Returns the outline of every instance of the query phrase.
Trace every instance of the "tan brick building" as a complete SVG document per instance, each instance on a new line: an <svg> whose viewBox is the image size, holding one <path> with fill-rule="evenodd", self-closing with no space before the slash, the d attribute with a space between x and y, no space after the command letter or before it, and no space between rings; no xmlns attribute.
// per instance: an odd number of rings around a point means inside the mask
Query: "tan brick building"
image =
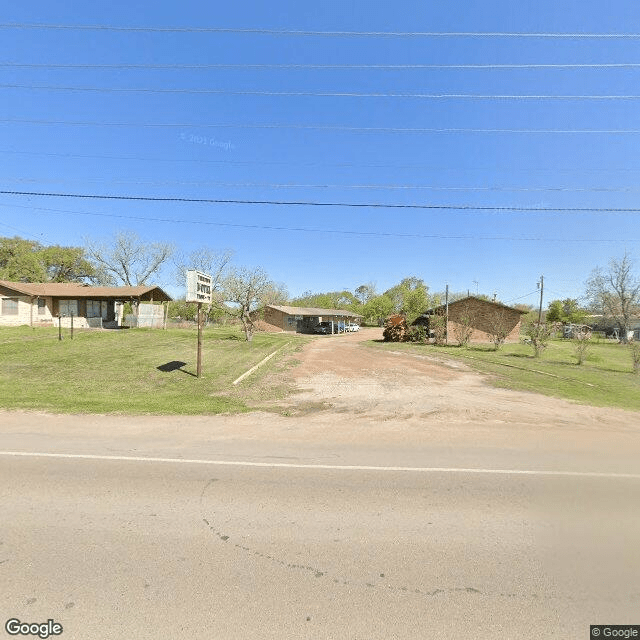
<svg viewBox="0 0 640 640"><path fill-rule="evenodd" d="M343 329L345 323L358 322L362 317L348 310L312 308L272 305L266 305L256 315L261 329L274 332L283 331L305 333L312 333L315 327L322 322L332 322L335 327L335 333Z"/></svg>
<svg viewBox="0 0 640 640"><path fill-rule="evenodd" d="M50 325L61 316L64 327L69 325L71 316L74 318L74 326L81 328L111 326L117 326L122 320L122 310L124 302L130 302L136 305L143 301L165 302L172 300L160 287L152 286L108 287L96 287L75 283L28 283L0 281L0 325L9 326L29 325L34 326Z"/></svg>
<svg viewBox="0 0 640 640"><path fill-rule="evenodd" d="M448 304L448 315L447 334L449 343L455 343L457 334L462 326L469 326L472 331L470 341L478 343L492 341L491 335L494 327L499 326L506 332L505 342L518 342L520 337L521 319L526 312L498 303L471 296ZM443 305L427 311L417 318L413 324L429 327L429 318L434 315L445 316L447 312L447 306Z"/></svg>

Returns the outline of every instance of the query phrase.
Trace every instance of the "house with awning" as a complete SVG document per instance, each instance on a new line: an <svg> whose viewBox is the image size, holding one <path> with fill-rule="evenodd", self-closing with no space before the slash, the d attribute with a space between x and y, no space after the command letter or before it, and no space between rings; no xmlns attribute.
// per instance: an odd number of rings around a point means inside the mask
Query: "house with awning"
<svg viewBox="0 0 640 640"><path fill-rule="evenodd" d="M47 326L59 321L65 326L69 326L72 317L75 328L114 328L122 325L124 304L130 302L135 316L142 303L163 303L171 301L171 297L158 286L124 286L120 287L92 286L79 283L28 283L4 281L0 280L0 325L9 326L27 325L32 326Z"/></svg>
<svg viewBox="0 0 640 640"><path fill-rule="evenodd" d="M280 305L267 305L255 313L255 318L263 330L274 332L287 332L312 333L317 325L323 322L329 322L336 332L344 328L345 323L359 322L363 317L349 310L339 309L311 308Z"/></svg>

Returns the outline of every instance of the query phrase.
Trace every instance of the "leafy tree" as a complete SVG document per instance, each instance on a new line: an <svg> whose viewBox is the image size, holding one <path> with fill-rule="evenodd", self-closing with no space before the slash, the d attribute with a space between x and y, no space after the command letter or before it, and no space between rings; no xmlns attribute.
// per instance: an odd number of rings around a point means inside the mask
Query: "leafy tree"
<svg viewBox="0 0 640 640"><path fill-rule="evenodd" d="M409 324L428 308L430 303L428 288L422 279L414 277L409 277L403 279L399 284L386 291L384 295L388 296L392 300L393 306L393 311L405 315Z"/></svg>
<svg viewBox="0 0 640 640"><path fill-rule="evenodd" d="M81 247L44 246L35 241L15 237L13 238L0 238L0 279L27 282L81 282L94 281L98 278L96 268L87 259L84 251Z"/></svg>
<svg viewBox="0 0 640 640"><path fill-rule="evenodd" d="M614 320L618 325L621 331L622 342L627 342L627 336L631 327L632 317L640 312L640 279L633 271L633 262L630 255L626 252L621 260L611 259L607 270L598 267L594 269L586 284L586 295L590 302L593 309Z"/></svg>
<svg viewBox="0 0 640 640"><path fill-rule="evenodd" d="M392 299L385 294L372 298L363 305L361 313L367 323L380 324L386 318L393 313L394 304Z"/></svg>
<svg viewBox="0 0 640 640"><path fill-rule="evenodd" d="M580 307L578 300L568 298L563 300L554 300L550 302L546 316L547 322L559 322L565 324L569 323L574 324L583 324L588 316L588 311Z"/></svg>
<svg viewBox="0 0 640 640"><path fill-rule="evenodd" d="M80 247L65 247L56 245L44 248L41 253L44 268L47 275L47 280L53 282L84 282L88 280L94 281L99 277L96 269L86 258L84 249Z"/></svg>
<svg viewBox="0 0 640 640"><path fill-rule="evenodd" d="M346 290L338 291L322 293L313 293L309 291L305 292L300 297L294 298L291 302L292 306L310 307L332 309L344 309L355 310L354 307L359 307L359 302L354 294Z"/></svg>
<svg viewBox="0 0 640 640"><path fill-rule="evenodd" d="M145 243L135 232L120 231L107 243L98 243L88 240L86 249L89 259L93 261L99 270L101 284L120 284L128 286L145 285L175 253L172 245L168 243Z"/></svg>

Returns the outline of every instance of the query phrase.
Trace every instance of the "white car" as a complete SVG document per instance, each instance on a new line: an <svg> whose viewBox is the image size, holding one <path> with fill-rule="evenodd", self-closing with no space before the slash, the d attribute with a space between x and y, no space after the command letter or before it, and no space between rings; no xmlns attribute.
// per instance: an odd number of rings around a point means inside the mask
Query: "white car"
<svg viewBox="0 0 640 640"><path fill-rule="evenodd" d="M358 324L352 323L348 323L346 324L345 325L345 331L350 332L354 332L359 331L360 327Z"/></svg>

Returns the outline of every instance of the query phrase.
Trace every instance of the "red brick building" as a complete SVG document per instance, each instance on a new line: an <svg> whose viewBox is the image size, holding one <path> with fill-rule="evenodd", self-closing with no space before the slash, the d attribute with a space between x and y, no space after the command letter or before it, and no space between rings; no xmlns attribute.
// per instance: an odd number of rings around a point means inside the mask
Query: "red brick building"
<svg viewBox="0 0 640 640"><path fill-rule="evenodd" d="M488 301L474 296L470 296L448 304L448 315L447 334L449 343L456 343L455 337L463 327L469 327L471 331L470 342L491 342L494 329L499 326L506 334L505 342L518 342L520 337L521 322L522 316L527 312L495 302ZM429 320L431 316L437 315L443 317L447 315L447 308L444 304L428 310L416 319L413 324L429 327Z"/></svg>

